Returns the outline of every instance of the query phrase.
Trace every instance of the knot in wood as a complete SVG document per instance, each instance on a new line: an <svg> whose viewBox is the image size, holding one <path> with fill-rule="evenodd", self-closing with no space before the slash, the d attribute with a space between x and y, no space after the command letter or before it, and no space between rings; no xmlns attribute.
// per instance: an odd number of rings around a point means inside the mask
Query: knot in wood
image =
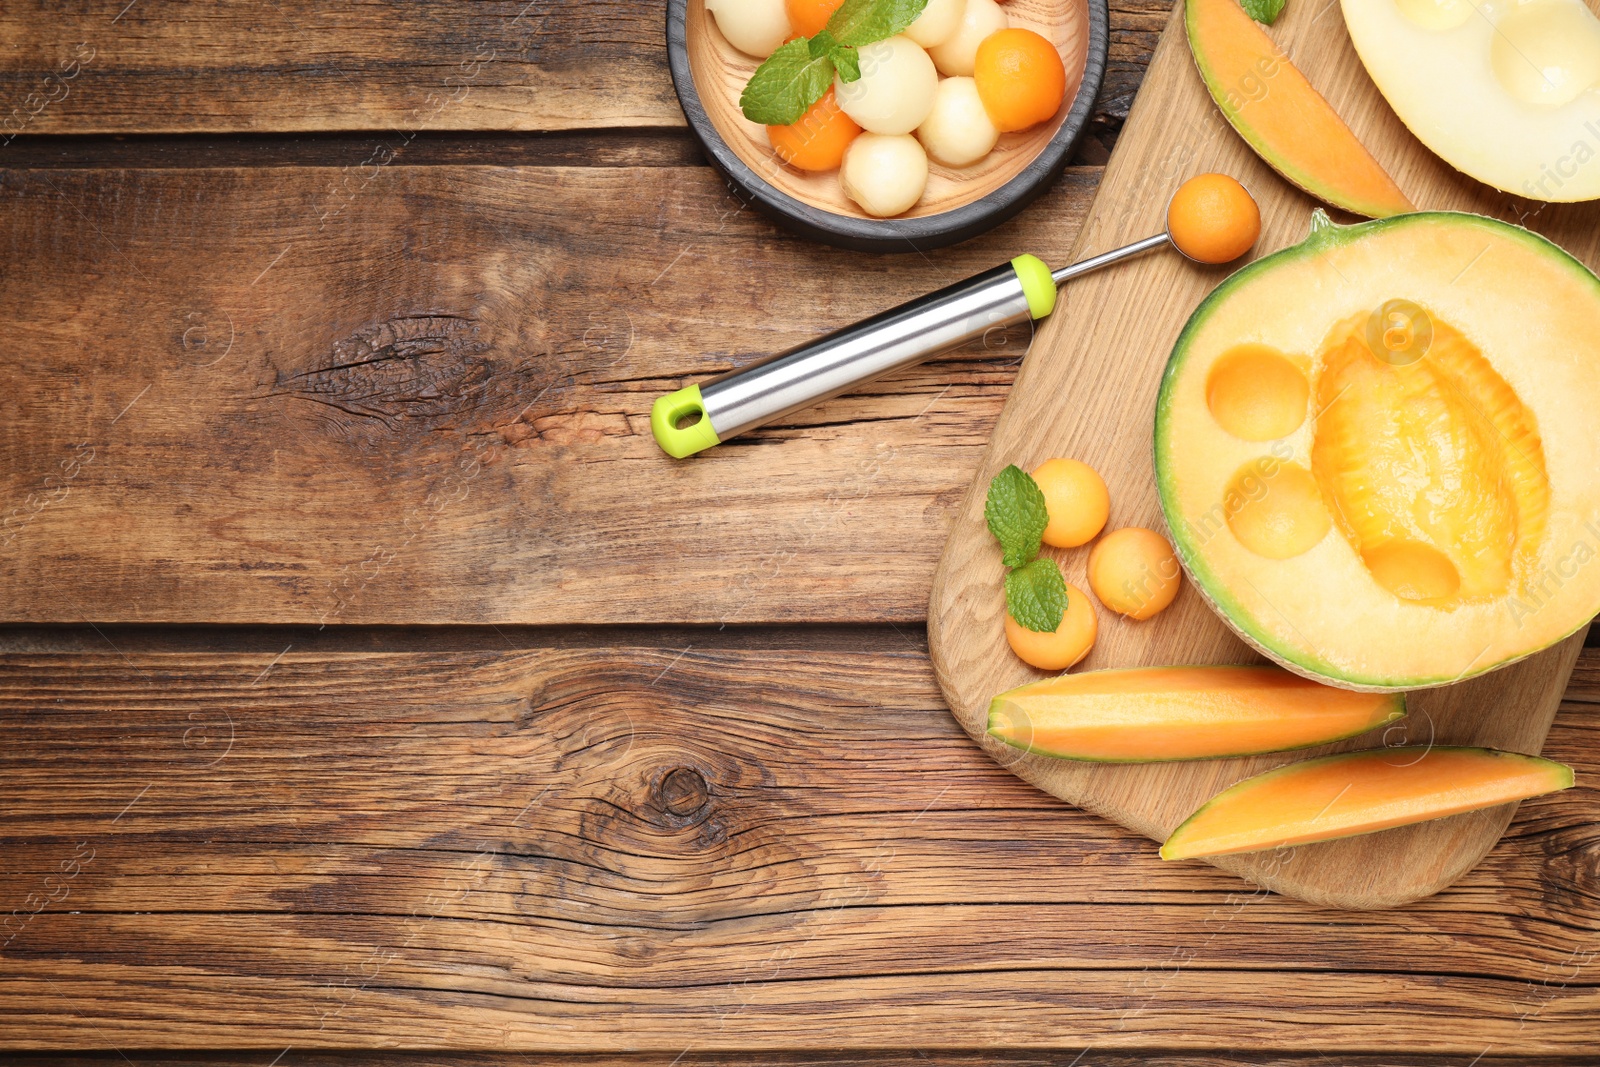
<svg viewBox="0 0 1600 1067"><path fill-rule="evenodd" d="M686 767L678 767L667 773L658 785L658 802L664 811L680 818L688 818L703 812L710 804L710 789L704 777L696 770Z"/></svg>
<svg viewBox="0 0 1600 1067"><path fill-rule="evenodd" d="M446 416L470 405L474 394L492 374L493 367L486 355L490 347L477 322L465 315L426 314L397 317L370 325L336 344L321 366L298 373L287 383L294 392L361 415L397 420Z"/></svg>

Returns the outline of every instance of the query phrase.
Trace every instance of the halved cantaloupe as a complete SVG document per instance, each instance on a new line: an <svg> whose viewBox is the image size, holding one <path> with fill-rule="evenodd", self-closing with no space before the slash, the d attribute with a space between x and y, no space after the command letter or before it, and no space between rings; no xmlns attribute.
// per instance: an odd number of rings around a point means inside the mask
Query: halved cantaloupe
<svg viewBox="0 0 1600 1067"><path fill-rule="evenodd" d="M1350 688L1401 689L1446 684L1502 666L1550 645L1587 624L1600 608L1600 440L1593 426L1600 395L1600 278L1538 235L1491 219L1456 213L1417 213L1348 227L1334 226L1318 214L1309 239L1235 272L1198 307L1177 341L1160 390L1155 425L1155 464L1160 497L1179 559L1220 616L1251 644L1290 669Z"/></svg>
<svg viewBox="0 0 1600 1067"><path fill-rule="evenodd" d="M1419 747L1357 751L1294 763L1249 778L1216 795L1173 832L1159 851L1168 860L1248 852L1336 839L1482 809L1568 788L1573 784L1572 768L1543 758L1481 748Z"/></svg>
<svg viewBox="0 0 1600 1067"><path fill-rule="evenodd" d="M1036 754L1084 761L1139 762L1216 758L1307 747L1351 737L1404 716L1404 698L1396 694L1358 693L1326 686L1275 667L1214 665L1134 668L1068 674L1024 685L995 697L990 706L987 732L1008 744Z"/></svg>
<svg viewBox="0 0 1600 1067"><path fill-rule="evenodd" d="M1416 210L1401 190L1326 101L1236 0L1186 0L1185 19L1189 43L1201 76L1223 115L1260 157L1293 184L1325 202L1373 218Z"/></svg>

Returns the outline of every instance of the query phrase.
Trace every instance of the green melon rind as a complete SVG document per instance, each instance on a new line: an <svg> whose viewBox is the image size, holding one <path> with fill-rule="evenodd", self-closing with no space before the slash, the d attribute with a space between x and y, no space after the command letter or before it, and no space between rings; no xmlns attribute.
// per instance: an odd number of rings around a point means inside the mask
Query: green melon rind
<svg viewBox="0 0 1600 1067"><path fill-rule="evenodd" d="M1172 445L1163 431L1172 402L1172 388L1188 354L1188 344L1220 300L1255 277L1274 268L1371 235L1383 229L1440 222L1456 225L1477 225L1514 238L1551 255L1592 285L1600 302L1600 279L1575 257L1541 235L1486 216L1460 212L1432 211L1401 214L1350 225L1332 224L1320 209L1313 213L1310 234L1304 241L1256 260L1230 275L1199 303L1179 335L1165 369L1158 394L1153 437L1155 475L1159 499L1180 563L1213 611L1251 647L1299 675L1358 691L1385 692L1435 687L1459 682L1510 665L1557 644L1589 625L1587 619L1551 641L1510 658L1449 676L1382 678L1348 674L1322 658L1291 649L1256 624L1247 623L1243 606L1227 592L1226 584L1203 562L1191 529L1179 514L1174 489L1166 464Z"/></svg>
<svg viewBox="0 0 1600 1067"><path fill-rule="evenodd" d="M1220 801L1254 786L1279 778L1308 766L1358 758L1369 758L1373 751L1399 753L1416 750L1410 747L1338 753L1315 759L1289 763L1246 779L1218 793L1193 813L1170 834L1159 850L1162 859L1171 860L1168 850L1181 839L1184 830ZM1516 760L1553 772L1551 788L1518 799L1525 799L1571 788L1575 781L1574 771L1570 766L1541 757L1495 749L1469 746L1430 746L1423 751L1449 751L1470 752L1490 757ZM1343 839L1380 831L1355 831L1319 839L1316 843ZM1447 816L1430 816L1399 825L1412 825ZM1504 801L1490 804L1476 810L1519 801ZM1254 851L1264 851L1278 846L1266 844ZM1182 856L1177 859L1204 858L1200 856ZM1242 854L1231 851L1228 855Z"/></svg>
<svg viewBox="0 0 1600 1067"><path fill-rule="evenodd" d="M1350 739L1395 722L1408 713L1404 693L1396 692L1390 693L1386 702L1377 707L1382 716L1352 731L1296 745L1206 755L1116 759L1080 755L1021 744L995 732L995 719L1002 705L1009 702L1010 695L1039 683L1035 682L1006 691L991 700L985 732L1008 746L1032 754L1076 762L1116 764L1137 764L1237 758L1280 752L1299 751ZM1142 670L1146 668L1118 668L1103 673L1129 670Z"/></svg>

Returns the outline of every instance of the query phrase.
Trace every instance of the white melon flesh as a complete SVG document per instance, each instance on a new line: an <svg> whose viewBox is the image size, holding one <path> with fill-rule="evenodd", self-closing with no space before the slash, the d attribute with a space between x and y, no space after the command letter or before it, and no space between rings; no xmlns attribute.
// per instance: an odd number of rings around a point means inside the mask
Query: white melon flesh
<svg viewBox="0 0 1600 1067"><path fill-rule="evenodd" d="M1345 21L1357 52L1380 92L1418 139L1456 169L1491 186L1537 201L1568 202L1600 199L1600 20L1579 0L1341 0Z"/></svg>

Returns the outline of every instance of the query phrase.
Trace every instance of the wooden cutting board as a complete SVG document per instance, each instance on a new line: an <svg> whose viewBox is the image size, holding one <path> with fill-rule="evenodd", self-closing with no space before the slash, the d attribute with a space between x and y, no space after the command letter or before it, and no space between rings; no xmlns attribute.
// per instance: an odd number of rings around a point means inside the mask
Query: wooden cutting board
<svg viewBox="0 0 1600 1067"><path fill-rule="evenodd" d="M1339 749L1435 743L1483 745L1529 753L1539 753L1583 639L1582 633L1526 661L1472 681L1413 695L1411 715L1385 730L1323 749L1255 758L1152 765L1093 765L1026 755L985 735L986 706L993 694L1046 675L1017 661L1004 642L1001 556L982 519L989 478L1009 462L1030 469L1051 455L1081 458L1103 474L1113 501L1108 527L1145 526L1166 532L1153 481L1150 436L1159 377L1175 339L1194 307L1230 270L1200 268L1163 251L1072 282L1035 339L957 519L936 574L929 612L930 651L945 698L963 727L1004 767L1055 795L1160 841L1213 793L1265 768ZM1225 124L1194 68L1183 29L1180 4L1170 19L1078 242L1079 259L1162 231L1166 201L1181 180L1210 170L1234 174L1252 190L1262 207L1263 233L1254 253L1261 256L1303 239L1314 203L1267 168ZM1593 205L1556 207L1521 201L1460 176L1426 150L1395 117L1365 73L1347 37L1337 0L1291 0L1271 33L1420 207L1476 211L1537 229L1595 267L1600 213ZM1475 865L1500 837L1516 809L1508 806L1340 841L1216 860L1216 865L1280 893L1343 908L1387 908L1437 892ZM1259 662L1186 583L1175 604L1152 620L1133 623L1099 607L1100 639L1079 670L1154 664ZM1084 588L1087 547L1053 553L1069 581Z"/></svg>

